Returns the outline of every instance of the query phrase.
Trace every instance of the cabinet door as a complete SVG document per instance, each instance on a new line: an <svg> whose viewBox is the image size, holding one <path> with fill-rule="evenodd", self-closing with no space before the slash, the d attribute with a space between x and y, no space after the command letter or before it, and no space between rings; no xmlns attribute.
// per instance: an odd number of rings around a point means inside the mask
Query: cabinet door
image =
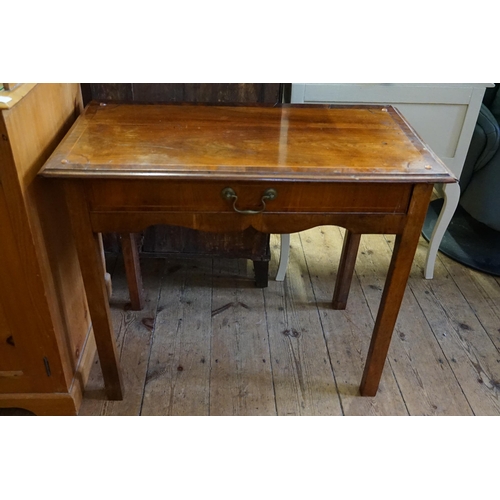
<svg viewBox="0 0 500 500"><path fill-rule="evenodd" d="M36 315L30 300L22 264L15 242L15 235L8 214L3 190L0 185L0 369L0 393L22 393L49 392L57 387L56 379L51 371L50 360L47 335L36 322Z"/></svg>

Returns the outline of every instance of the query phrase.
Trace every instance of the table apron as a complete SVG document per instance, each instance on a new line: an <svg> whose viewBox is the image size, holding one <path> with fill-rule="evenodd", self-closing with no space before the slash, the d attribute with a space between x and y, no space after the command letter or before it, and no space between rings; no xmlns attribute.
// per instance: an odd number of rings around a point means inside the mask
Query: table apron
<svg viewBox="0 0 500 500"><path fill-rule="evenodd" d="M244 215L229 213L219 213L151 212L131 211L129 212L94 212L89 215L93 232L140 232L153 225L164 224L184 227L209 232L221 232L242 231L250 227L265 233L282 234L292 233L309 229L318 226L328 225L341 226L355 233L372 234L401 234L408 218L405 214L373 214L339 213L324 214L312 213L295 213Z"/></svg>

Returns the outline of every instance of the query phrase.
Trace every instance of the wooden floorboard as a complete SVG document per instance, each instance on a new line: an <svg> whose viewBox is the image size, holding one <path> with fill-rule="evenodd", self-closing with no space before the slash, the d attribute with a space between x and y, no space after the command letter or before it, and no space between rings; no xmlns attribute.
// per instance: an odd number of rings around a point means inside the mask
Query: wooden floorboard
<svg viewBox="0 0 500 500"><path fill-rule="evenodd" d="M418 280L418 274L410 280L410 286L421 307L444 354L444 358L454 373L458 383L475 415L498 415L500 411L500 358L498 349L485 327L489 325L491 329L498 328L498 305L494 310L471 278L476 271L470 270L448 259L437 260L435 271L437 280ZM414 264L421 270L424 264L424 251L418 251ZM484 325L479 318L478 313L482 316ZM497 318L496 324L493 317Z"/></svg>
<svg viewBox="0 0 500 500"><path fill-rule="evenodd" d="M276 409L271 368L269 343L264 301L263 290L255 287L252 269L247 265L247 261L238 259L214 259L214 284L212 290L212 342L210 382L210 414L230 416L235 415L276 415Z"/></svg>
<svg viewBox="0 0 500 500"><path fill-rule="evenodd" d="M103 397L102 387L103 382L98 361L94 363L80 412L81 415L124 415L131 416L140 415L146 378L149 362L152 334L157 313L161 278L165 264L162 260L143 260L142 267L145 295L145 305L141 311L131 311L123 261L119 259L112 274L113 286L113 293L110 302L111 315L117 338L117 347L119 351L126 395L123 401L106 401Z"/></svg>
<svg viewBox="0 0 500 500"><path fill-rule="evenodd" d="M458 415L500 415L500 279L466 268L439 253L433 281L422 279L427 243L421 238L392 341L378 394L373 398L359 397L359 386L371 333L392 251L393 236L363 235L346 311L332 310L331 303L344 232L338 227L322 227L292 235L290 261L285 282L273 281L279 255L279 236L272 236L269 286L265 289L254 288L252 263L239 259L141 259L147 304L142 312L129 310L126 280L122 260L108 255L107 266L113 277L113 295L110 301L125 382L125 399L119 402L105 401L98 359L94 364L79 415Z"/></svg>
<svg viewBox="0 0 500 500"><path fill-rule="evenodd" d="M298 233L291 236L290 264L285 281L279 283L270 279L269 287L265 290L267 323L268 323L272 365L278 415L341 415L342 411L325 340L322 329L317 306L310 280L306 262ZM276 272L275 259L270 267L273 276Z"/></svg>
<svg viewBox="0 0 500 500"><path fill-rule="evenodd" d="M396 378L410 415L470 415L471 410L463 394L449 365L444 359L442 350L434 335L430 326L409 287L407 287L394 332L386 364L386 369L390 366ZM382 270L388 268L392 252L385 238L377 235L364 235L362 238L359 257L361 270L356 271L360 276L364 293L370 308L375 316L378 307L385 274ZM410 276L422 280L422 273L413 266Z"/></svg>
<svg viewBox="0 0 500 500"><path fill-rule="evenodd" d="M344 231L336 227L325 227L301 233L301 242L307 262L309 274L313 287L321 321L321 325L327 344L343 409L345 415L407 415L408 413L394 376L390 367L384 370L378 393L376 398L364 398L359 396L359 388L374 322L374 318L366 301L358 275L354 275L346 310L332 310L331 304L336 275L340 259Z"/></svg>
<svg viewBox="0 0 500 500"><path fill-rule="evenodd" d="M201 416L209 414L209 398L211 327L212 259L172 259L167 262L155 323L154 336L146 379L142 411L142 415L183 415Z"/></svg>

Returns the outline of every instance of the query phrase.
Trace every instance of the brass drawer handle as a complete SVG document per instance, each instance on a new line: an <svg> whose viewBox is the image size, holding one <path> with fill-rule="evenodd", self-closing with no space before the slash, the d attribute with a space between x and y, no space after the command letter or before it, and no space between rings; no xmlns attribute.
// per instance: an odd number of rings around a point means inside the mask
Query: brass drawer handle
<svg viewBox="0 0 500 500"><path fill-rule="evenodd" d="M277 198L277 191L272 188L267 189L263 194L261 200L261 208L257 210L241 210L236 207L238 197L233 189L229 187L222 189L221 195L223 199L228 200L233 200L233 209L238 213L248 215L253 215L261 213L266 209L266 201L271 201Z"/></svg>

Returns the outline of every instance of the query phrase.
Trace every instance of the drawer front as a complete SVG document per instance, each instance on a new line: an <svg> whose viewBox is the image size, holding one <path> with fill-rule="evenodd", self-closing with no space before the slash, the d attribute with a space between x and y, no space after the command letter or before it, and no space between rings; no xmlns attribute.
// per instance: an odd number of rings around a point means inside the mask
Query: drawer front
<svg viewBox="0 0 500 500"><path fill-rule="evenodd" d="M104 180L92 181L88 189L88 196L91 212L110 212L149 211L201 213L205 212L228 213L236 210L272 213L390 213L401 214L406 213L413 185L397 183L324 183L302 182L221 182L172 181L146 180ZM277 198L270 200L263 199L265 192L270 188L275 190ZM237 197L223 198L222 191L227 188L231 188Z"/></svg>

